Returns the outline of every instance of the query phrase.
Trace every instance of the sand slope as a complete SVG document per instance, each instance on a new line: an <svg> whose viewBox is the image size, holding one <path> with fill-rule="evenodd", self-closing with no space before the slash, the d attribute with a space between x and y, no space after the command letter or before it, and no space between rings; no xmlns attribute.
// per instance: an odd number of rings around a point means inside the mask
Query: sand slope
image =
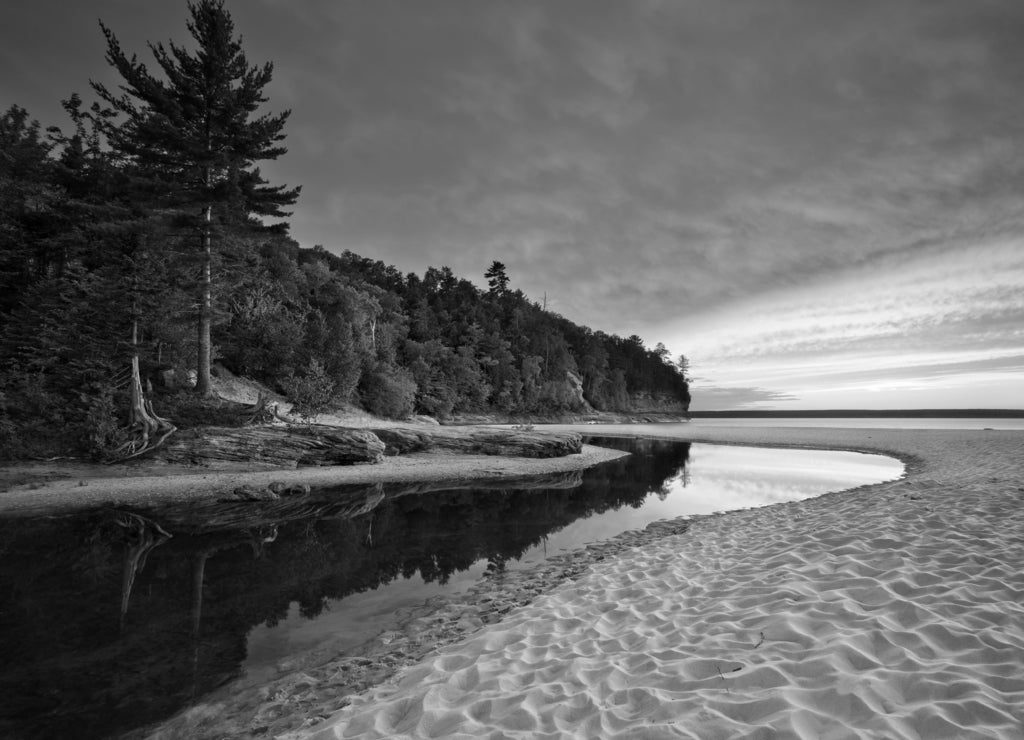
<svg viewBox="0 0 1024 740"><path fill-rule="evenodd" d="M786 430L792 441L824 434L829 446L873 446L916 456L906 480L811 500L699 519L688 530L595 566L587 575L510 614L505 620L437 652L388 683L363 694L320 727L294 737L430 738L778 738L1024 738L1024 480L1020 458L1024 434L979 432L874 432L866 445L864 429L837 433Z"/></svg>

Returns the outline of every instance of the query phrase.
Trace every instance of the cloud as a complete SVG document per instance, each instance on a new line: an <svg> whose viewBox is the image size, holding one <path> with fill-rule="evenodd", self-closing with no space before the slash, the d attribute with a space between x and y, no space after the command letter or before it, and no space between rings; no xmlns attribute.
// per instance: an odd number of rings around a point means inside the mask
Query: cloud
<svg viewBox="0 0 1024 740"><path fill-rule="evenodd" d="M756 387L744 387L740 386L728 387L706 385L699 379L695 379L691 386L692 400L691 411L701 411L735 409L751 410L761 408L772 408L783 402L798 400L796 396L787 393Z"/></svg>
<svg viewBox="0 0 1024 740"><path fill-rule="evenodd" d="M958 348L994 331L988 342L1020 340L1012 329L1024 320L1024 250L1018 237L1003 237L983 243L953 243L921 251L882 256L807 283L802 287L765 292L738 303L719 315L709 312L703 329L689 332L690 352L710 356L756 355L860 349L865 341L876 346L893 337L906 350L907 342L945 340L948 348ZM688 319L681 319L678 332L687 332Z"/></svg>
<svg viewBox="0 0 1024 740"><path fill-rule="evenodd" d="M1024 240L1004 236L981 243L958 243L882 256L800 287L753 296L730 307L663 325L663 334L674 337L669 346L675 351L683 347L697 373L714 378L716 385L741 388L756 386L796 396L799 403L836 407L837 403L818 398L846 396L851 407L864 406L854 398L857 390L891 391L893 400L907 406L907 394L900 399L896 391L918 390L936 400L947 387L944 405L963 405L954 392L968 376L992 403L1021 403L1020 379L1024 342Z"/></svg>
<svg viewBox="0 0 1024 740"><path fill-rule="evenodd" d="M412 272L443 264L479 282L491 259L505 261L514 285L572 319L605 331L662 341L722 376L764 360L812 363L818 353L855 359L858 353L982 349L994 352L1019 348L1021 270L1015 261L1024 227L1018 184L1024 174L1017 123L1024 118L1024 96L1018 95L1024 63L1024 7L998 0L869 0L857 3L575 0L405 3L396 0L286 3L262 0L231 8L251 60L276 63L267 110L292 109L285 157L263 168L272 181L304 185L291 225L302 244L356 251ZM92 77L110 82L98 30L88 44L77 43L100 15L145 57L144 41L183 37L185 11L106 0L85 4L20 3L1 32L4 59L24 62L9 91L47 123L60 122L57 101ZM46 18L46 34L18 33ZM736 387L766 387L750 376Z"/></svg>
<svg viewBox="0 0 1024 740"><path fill-rule="evenodd" d="M842 278L843 272L903 252L915 253L1018 223L1016 141L1001 121L1018 103L993 104L984 91L1007 88L1005 63L1019 60L1019 52L987 42L988 24L948 5L892 7L871 3L803 15L806 5L778 4L769 12L747 4L702 7L699 14L674 5L593 3L589 5L500 4L457 14L443 2L427 21L417 12L346 10L334 64L323 69L348 101L337 135L335 165L321 186L343 207L334 219L296 218L296 232L331 230L315 240L331 248L359 248L410 271L441 262L477 280L491 259L503 258L517 287L538 298L546 293L564 315L608 331L655 337L666 316L703 312L765 293ZM840 312L823 322L847 339L904 335L911 321L935 324L936 315L904 315L870 326L859 320L843 325ZM801 318L788 331L790 344L810 350Z"/></svg>

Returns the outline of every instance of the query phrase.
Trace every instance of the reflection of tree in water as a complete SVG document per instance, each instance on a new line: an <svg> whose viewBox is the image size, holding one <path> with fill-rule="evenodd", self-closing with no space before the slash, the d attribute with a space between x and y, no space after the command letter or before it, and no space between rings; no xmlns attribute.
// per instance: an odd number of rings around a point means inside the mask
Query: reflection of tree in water
<svg viewBox="0 0 1024 740"><path fill-rule="evenodd" d="M618 489L638 490L641 486L646 493L653 493L663 500L671 492L671 480L681 478L684 487L689 484L688 464L690 451L690 443L669 442L660 440L598 437L584 439L584 443L632 452L630 457L616 460L584 473L585 480L593 475L598 479L588 483L588 487L608 492ZM642 497L637 505L642 505Z"/></svg>
<svg viewBox="0 0 1024 740"><path fill-rule="evenodd" d="M284 620L293 601L305 617L318 616L329 600L376 588L401 576L445 583L451 575L482 560L499 569L574 520L625 506L635 507L682 471L689 445L642 441L602 440L602 444L635 450L632 456L585 471L577 488L454 490L385 497L373 510L351 518L335 517L257 524L243 530L187 535L172 529L173 537L151 547L148 532L136 520L102 512L57 519L0 521L0 586L7 598L0 608L0 651L6 657L0 669L0 737L102 737L163 718L237 675L246 656L246 637L252 626ZM176 519L151 509L144 518L155 523Z"/></svg>

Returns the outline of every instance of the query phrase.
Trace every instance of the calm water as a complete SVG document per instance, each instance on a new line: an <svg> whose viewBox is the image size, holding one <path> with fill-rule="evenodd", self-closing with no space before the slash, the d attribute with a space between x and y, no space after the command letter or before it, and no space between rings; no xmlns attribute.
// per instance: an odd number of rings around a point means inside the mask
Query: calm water
<svg viewBox="0 0 1024 740"><path fill-rule="evenodd" d="M527 567L550 555L667 517L773 503L898 477L903 467L893 459L859 454L718 446L644 440L606 440L601 443L634 451L632 456L583 472L509 483L454 489L437 485L344 487L269 503L196 505L156 510L106 510L54 519L0 521L0 682L0 738L107 737L166 717L233 680L259 681L280 660L310 649L345 650L385 630L396 611L435 595L466 589L481 578L487 566Z"/></svg>
<svg viewBox="0 0 1024 740"><path fill-rule="evenodd" d="M885 429L932 429L977 430L989 429L1000 430L1024 430L1024 418L990 418L986 417L926 418L895 417L889 418L832 417L813 418L696 418L687 423L698 428L717 426L744 427L761 427L765 426L788 427L880 428Z"/></svg>

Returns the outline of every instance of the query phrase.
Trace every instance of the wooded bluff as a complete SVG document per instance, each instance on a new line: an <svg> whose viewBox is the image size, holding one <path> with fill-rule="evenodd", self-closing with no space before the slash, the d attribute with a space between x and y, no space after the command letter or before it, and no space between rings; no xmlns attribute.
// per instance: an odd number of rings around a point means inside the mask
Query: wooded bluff
<svg viewBox="0 0 1024 740"><path fill-rule="evenodd" d="M209 378L218 368L261 381L293 402L295 411L309 418L334 405L350 404L389 418L482 414L554 416L602 411L686 413L690 400L684 359L674 364L662 345L650 351L637 335L625 339L575 324L513 290L502 263L491 263L486 291L442 266L416 275L354 253L302 248L288 236L284 218L300 189L268 185L254 163L280 157L288 113L256 116L273 65L249 66L222 1L204 0L189 5L195 53L174 44L151 46L160 78L122 50L112 30L101 24L109 62L125 81L116 93L92 83L98 101L87 107L77 94L63 102L74 130L43 129L17 104L0 116L0 457L91 453L106 458L142 452L181 425L224 423Z"/></svg>

